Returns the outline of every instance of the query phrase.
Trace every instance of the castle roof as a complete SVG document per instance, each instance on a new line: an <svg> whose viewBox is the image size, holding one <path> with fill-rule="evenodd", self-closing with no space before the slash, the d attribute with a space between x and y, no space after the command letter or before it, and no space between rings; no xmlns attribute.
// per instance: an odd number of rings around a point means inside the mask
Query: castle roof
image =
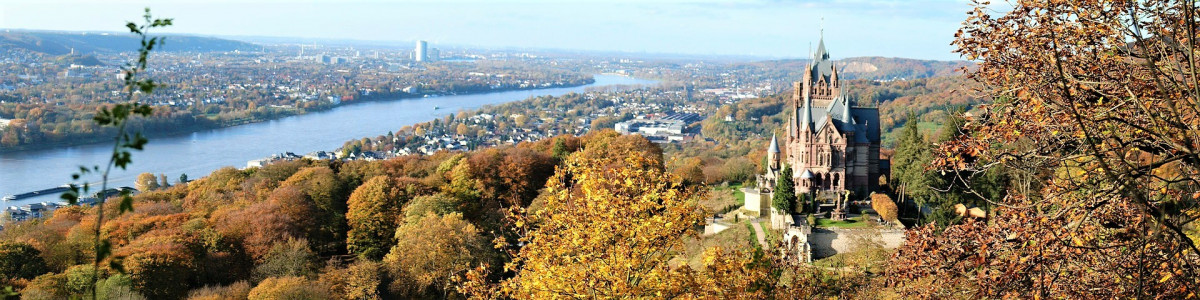
<svg viewBox="0 0 1200 300"><path fill-rule="evenodd" d="M827 51L823 39L823 33L819 42L817 50L813 54L813 61L810 67L812 70L812 78L808 78L813 82L817 82L823 79L827 82L830 82L834 69L832 61L830 61L830 55Z"/></svg>
<svg viewBox="0 0 1200 300"><path fill-rule="evenodd" d="M807 132L819 132L828 124L832 124L839 133L846 134L854 132L854 143L867 143L878 142L882 139L879 127L879 113L877 108L856 107L851 102L844 91L839 91L831 102L827 106L821 107L815 107L810 95L804 94L799 106L794 111L794 122L796 128L789 129ZM813 62L806 71L807 78L803 79L814 84L821 80L829 82L838 76L825 47L822 35L816 51L813 55Z"/></svg>
<svg viewBox="0 0 1200 300"><path fill-rule="evenodd" d="M776 136L774 135L773 135L768 151L770 153L780 153L780 150L778 145Z"/></svg>
<svg viewBox="0 0 1200 300"><path fill-rule="evenodd" d="M879 113L877 108L856 107L843 95L823 109L813 109L806 107L800 114L807 113L811 114L800 118L817 121L811 125L811 132L818 132L824 129L827 124L831 124L841 133L846 134L855 131L855 142L862 143L868 143L874 141L880 141L879 118Z"/></svg>

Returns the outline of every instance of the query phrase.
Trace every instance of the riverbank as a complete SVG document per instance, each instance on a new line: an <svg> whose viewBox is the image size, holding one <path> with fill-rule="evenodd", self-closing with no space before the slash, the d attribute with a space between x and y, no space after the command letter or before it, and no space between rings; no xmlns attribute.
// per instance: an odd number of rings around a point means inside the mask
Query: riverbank
<svg viewBox="0 0 1200 300"><path fill-rule="evenodd" d="M191 178L199 178L219 168L229 166L242 167L250 160L258 159L282 152L307 153L315 151L328 151L340 147L347 139L375 136L407 126L444 117L448 113L545 96L559 96L571 93L583 93L586 89L599 86L648 85L656 82L623 76L596 75L592 84L574 87L510 91L479 94L406 99L402 101L372 101L351 105L342 105L328 110L239 126L214 129L152 139L144 151L133 153L133 164L126 170L119 170L110 175L110 184L131 186L138 173L166 174L168 178L178 178L180 174L187 174ZM69 182L71 172L77 172L80 165L95 165L107 161L111 153L111 144L89 144L38 151L0 153L0 195L9 195L58 186ZM24 201L4 203L4 205L24 205ZM81 179L91 182L99 180L95 176ZM37 197L29 201L47 201Z"/></svg>
<svg viewBox="0 0 1200 300"><path fill-rule="evenodd" d="M596 84L595 76L584 80L580 85L571 83L558 85L527 87L504 87L492 89L485 91L465 91L460 93L440 94L378 93L351 101L342 102L335 105L318 105L307 109L295 107L259 107L253 111L243 111L235 112L243 116L223 120L210 116L204 116L207 120L195 122L196 127L187 127L169 126L152 130L143 130L142 134L151 139L185 135L203 131L233 127L277 120L295 116L328 111L336 108L382 101L399 101L417 99L435 99L448 96L457 96L480 95L516 91L532 91L550 89L581 87ZM111 144L115 133L107 134L101 133L85 136L77 136L61 141L11 146L0 146L0 154L25 152L99 144ZM597 74L604 76L624 76L617 74Z"/></svg>

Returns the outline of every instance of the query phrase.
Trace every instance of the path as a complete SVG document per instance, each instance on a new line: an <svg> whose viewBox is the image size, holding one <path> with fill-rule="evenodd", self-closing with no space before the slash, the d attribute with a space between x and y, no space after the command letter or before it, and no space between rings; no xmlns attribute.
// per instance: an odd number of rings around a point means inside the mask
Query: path
<svg viewBox="0 0 1200 300"><path fill-rule="evenodd" d="M767 249L768 245L765 239L766 236L764 231L762 230L761 225L759 219L755 218L757 219L752 220L752 227L756 234L757 239L759 243L763 249Z"/></svg>

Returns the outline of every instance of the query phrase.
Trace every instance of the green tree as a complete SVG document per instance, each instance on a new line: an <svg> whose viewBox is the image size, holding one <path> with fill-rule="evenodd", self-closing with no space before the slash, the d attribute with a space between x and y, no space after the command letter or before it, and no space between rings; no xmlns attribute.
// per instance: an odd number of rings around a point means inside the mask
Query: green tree
<svg viewBox="0 0 1200 300"><path fill-rule="evenodd" d="M551 151L552 155L555 159L561 160L567 158L565 157L571 153L567 148L565 141L565 138L560 137L556 138Z"/></svg>
<svg viewBox="0 0 1200 300"><path fill-rule="evenodd" d="M406 205L403 209L405 222L415 222L431 213L439 216L457 212L457 207L459 207L459 200L446 194L439 193L432 195L417 196Z"/></svg>
<svg viewBox="0 0 1200 300"><path fill-rule="evenodd" d="M789 165L784 164L774 187L772 198L772 206L777 209L786 214L791 212L797 200L794 181L792 178L793 172Z"/></svg>
<svg viewBox="0 0 1200 300"><path fill-rule="evenodd" d="M32 279L40 275L50 271L38 250L31 245L26 243L4 242L0 244L0 285L16 279Z"/></svg>
<svg viewBox="0 0 1200 300"><path fill-rule="evenodd" d="M901 199L900 203L903 205L905 197L913 199L918 206L935 206L932 208L939 209L932 200L936 195L931 187L935 178L926 168L932 162L931 147L918 127L917 117L911 113L908 120L902 129L898 139L895 153L892 159L892 178L895 182L893 185Z"/></svg>

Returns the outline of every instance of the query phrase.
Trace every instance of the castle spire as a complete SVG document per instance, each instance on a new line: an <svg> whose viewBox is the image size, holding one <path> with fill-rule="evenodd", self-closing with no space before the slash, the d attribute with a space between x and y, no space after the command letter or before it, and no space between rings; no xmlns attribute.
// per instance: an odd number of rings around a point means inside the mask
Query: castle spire
<svg viewBox="0 0 1200 300"><path fill-rule="evenodd" d="M773 171L780 169L780 151L778 145L776 136L773 132L771 142L768 151L767 156L769 165L769 169Z"/></svg>
<svg viewBox="0 0 1200 300"><path fill-rule="evenodd" d="M844 125L847 129L851 129L854 123L853 116L851 116L850 102L849 97L842 93L843 102L842 104L843 108L842 113L842 117L844 121Z"/></svg>
<svg viewBox="0 0 1200 300"><path fill-rule="evenodd" d="M812 122L812 109L811 111L812 103L811 98L807 93L803 95L804 99L804 109L802 115L803 120L800 128L806 132L811 132Z"/></svg>
<svg viewBox="0 0 1200 300"><path fill-rule="evenodd" d="M829 56L826 52L824 41L823 26L823 20L822 23L822 27L819 40L817 49L815 53L813 53L813 60L818 61L825 60L829 58Z"/></svg>

